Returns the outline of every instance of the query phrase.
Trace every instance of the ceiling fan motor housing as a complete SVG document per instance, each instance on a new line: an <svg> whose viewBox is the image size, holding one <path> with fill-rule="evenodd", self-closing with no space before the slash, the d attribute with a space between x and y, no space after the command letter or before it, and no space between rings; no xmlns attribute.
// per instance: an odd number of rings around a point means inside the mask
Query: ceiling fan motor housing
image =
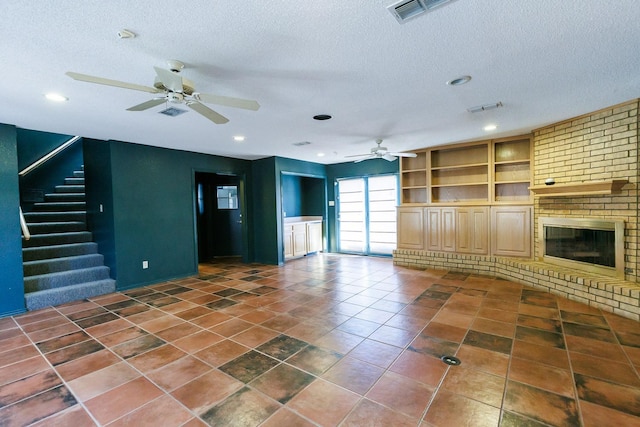
<svg viewBox="0 0 640 427"><path fill-rule="evenodd" d="M184 96L180 93L173 92L169 92L167 95L167 99L169 102L176 103L182 103L184 99Z"/></svg>

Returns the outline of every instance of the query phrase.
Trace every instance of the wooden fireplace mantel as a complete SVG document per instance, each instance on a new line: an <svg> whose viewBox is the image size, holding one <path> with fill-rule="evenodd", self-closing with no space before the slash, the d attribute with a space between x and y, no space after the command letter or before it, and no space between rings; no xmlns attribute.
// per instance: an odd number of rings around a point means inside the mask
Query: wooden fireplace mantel
<svg viewBox="0 0 640 427"><path fill-rule="evenodd" d="M623 186L628 183L628 180L608 180L606 181L594 181L574 183L566 183L550 185L542 185L530 186L529 190L533 192L535 196L544 197L562 197L569 196L592 195L606 195L620 192Z"/></svg>

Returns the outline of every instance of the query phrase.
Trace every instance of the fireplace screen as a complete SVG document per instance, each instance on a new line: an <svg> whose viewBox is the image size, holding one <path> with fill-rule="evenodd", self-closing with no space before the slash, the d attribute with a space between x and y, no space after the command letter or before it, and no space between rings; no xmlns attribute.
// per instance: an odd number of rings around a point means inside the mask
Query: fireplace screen
<svg viewBox="0 0 640 427"><path fill-rule="evenodd" d="M608 267L615 267L615 230L604 230L582 229L558 227L546 226L545 231L546 255Z"/></svg>
<svg viewBox="0 0 640 427"><path fill-rule="evenodd" d="M624 221L611 219L563 218L540 217L538 221L539 231L539 253L544 261L594 273L624 278Z"/></svg>

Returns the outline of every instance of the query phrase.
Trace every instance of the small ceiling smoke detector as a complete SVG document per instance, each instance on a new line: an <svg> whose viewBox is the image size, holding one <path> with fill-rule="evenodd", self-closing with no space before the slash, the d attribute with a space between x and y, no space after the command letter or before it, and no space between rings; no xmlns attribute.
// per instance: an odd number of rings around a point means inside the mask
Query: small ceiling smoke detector
<svg viewBox="0 0 640 427"><path fill-rule="evenodd" d="M117 36L121 39L125 39L134 38L136 37L136 34L130 31L125 29L122 29L117 32Z"/></svg>
<svg viewBox="0 0 640 427"><path fill-rule="evenodd" d="M502 102L496 102L498 103L493 103L472 107L467 109L468 112L473 113L495 109L499 108L503 106Z"/></svg>
<svg viewBox="0 0 640 427"><path fill-rule="evenodd" d="M453 0L401 0L401 1L387 7L387 8L397 20L401 24L413 18L447 3Z"/></svg>
<svg viewBox="0 0 640 427"><path fill-rule="evenodd" d="M471 76L466 75L450 80L445 83L450 86L458 86L463 85L467 83L472 79Z"/></svg>
<svg viewBox="0 0 640 427"><path fill-rule="evenodd" d="M332 118L332 116L327 114L321 114L313 116L313 119L316 120L321 121L328 120Z"/></svg>

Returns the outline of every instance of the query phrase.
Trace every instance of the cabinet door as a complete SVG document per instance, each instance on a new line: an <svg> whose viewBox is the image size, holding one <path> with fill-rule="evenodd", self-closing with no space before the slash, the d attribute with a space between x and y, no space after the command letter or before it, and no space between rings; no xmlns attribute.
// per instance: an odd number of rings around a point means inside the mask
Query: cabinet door
<svg viewBox="0 0 640 427"><path fill-rule="evenodd" d="M284 257L287 258L293 257L293 227L289 225L285 225L283 230L284 248Z"/></svg>
<svg viewBox="0 0 640 427"><path fill-rule="evenodd" d="M442 208L441 211L441 233L442 249L443 251L454 252L456 249L456 213L454 208Z"/></svg>
<svg viewBox="0 0 640 427"><path fill-rule="evenodd" d="M307 253L323 251L322 222L313 222L307 224Z"/></svg>
<svg viewBox="0 0 640 427"><path fill-rule="evenodd" d="M293 256L297 256L306 255L307 251L307 239L306 224L302 223L300 224L295 224L293 227Z"/></svg>
<svg viewBox="0 0 640 427"><path fill-rule="evenodd" d="M456 208L456 250L459 252L479 254L488 254L488 221L487 208L481 207L476 208Z"/></svg>
<svg viewBox="0 0 640 427"><path fill-rule="evenodd" d="M424 232L423 228L424 224L424 209L420 207L401 207L398 208L397 223L397 247L407 249L424 249Z"/></svg>
<svg viewBox="0 0 640 427"><path fill-rule="evenodd" d="M438 251L442 250L442 210L439 208L429 208L425 210L425 242L426 250L433 251Z"/></svg>
<svg viewBox="0 0 640 427"><path fill-rule="evenodd" d="M532 224L531 220L532 214L532 206L506 206L504 207L493 207L491 210L492 250L493 255L526 257L530 257L532 252Z"/></svg>

